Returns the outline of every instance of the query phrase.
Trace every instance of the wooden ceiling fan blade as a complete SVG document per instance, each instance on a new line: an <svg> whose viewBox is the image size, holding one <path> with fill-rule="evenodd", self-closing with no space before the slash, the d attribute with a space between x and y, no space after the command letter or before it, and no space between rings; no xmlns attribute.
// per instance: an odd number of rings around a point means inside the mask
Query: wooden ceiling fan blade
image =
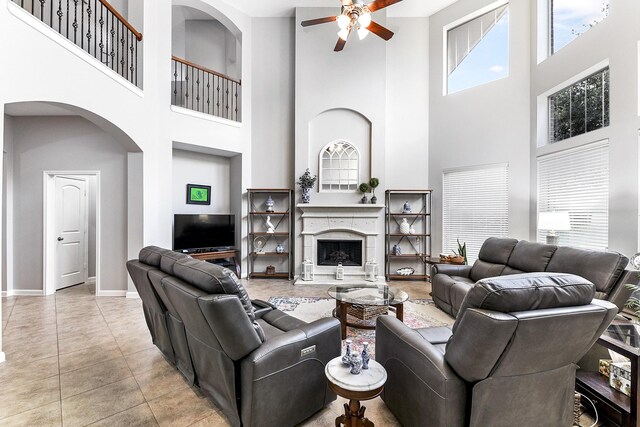
<svg viewBox="0 0 640 427"><path fill-rule="evenodd" d="M368 9L372 12L382 9L402 1L403 0L376 0L368 4Z"/></svg>
<svg viewBox="0 0 640 427"><path fill-rule="evenodd" d="M353 4L353 1L351 0L341 0L341 4L344 6L348 6Z"/></svg>
<svg viewBox="0 0 640 427"><path fill-rule="evenodd" d="M328 16L330 17L319 18L310 20L302 21L301 24L304 27L332 22L336 21L338 17L334 16Z"/></svg>
<svg viewBox="0 0 640 427"><path fill-rule="evenodd" d="M387 41L391 39L393 37L394 33L388 29L379 24L374 21L372 21L370 25L367 28L368 30Z"/></svg>
<svg viewBox="0 0 640 427"><path fill-rule="evenodd" d="M343 39L339 37L338 41L334 49L335 52L339 52L343 50L345 46L348 39L348 37L351 33L351 31L350 29L346 39L343 40Z"/></svg>

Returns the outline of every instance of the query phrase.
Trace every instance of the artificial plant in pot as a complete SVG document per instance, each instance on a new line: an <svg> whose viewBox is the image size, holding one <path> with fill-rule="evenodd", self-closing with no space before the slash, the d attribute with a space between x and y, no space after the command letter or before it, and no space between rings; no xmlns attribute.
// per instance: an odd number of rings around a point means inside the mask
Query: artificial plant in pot
<svg viewBox="0 0 640 427"><path fill-rule="evenodd" d="M305 172L297 180L296 184L301 187L302 191L302 203L310 203L310 196L311 190L314 186L317 178L316 174L312 176L308 168L307 168Z"/></svg>
<svg viewBox="0 0 640 427"><path fill-rule="evenodd" d="M469 264L468 263L467 256L467 251L466 242L465 242L461 244L458 238L457 240L457 244L458 248L457 252L453 251L457 256L458 258L462 258L465 265Z"/></svg>
<svg viewBox="0 0 640 427"><path fill-rule="evenodd" d="M370 188L368 183L361 183L359 186L359 190L363 195L361 202L362 204L366 204L367 202L367 198L366 193L370 191L369 190Z"/></svg>
<svg viewBox="0 0 640 427"><path fill-rule="evenodd" d="M370 187L372 192L372 196L370 200L372 205L377 203L377 198L375 194L375 190L379 185L379 179L374 177L370 179L369 184Z"/></svg>
<svg viewBox="0 0 640 427"><path fill-rule="evenodd" d="M624 286L633 291L632 296L627 300L626 307L634 311L636 316L636 321L640 320L640 295L636 296L636 293L640 293L640 287L632 284L628 284Z"/></svg>

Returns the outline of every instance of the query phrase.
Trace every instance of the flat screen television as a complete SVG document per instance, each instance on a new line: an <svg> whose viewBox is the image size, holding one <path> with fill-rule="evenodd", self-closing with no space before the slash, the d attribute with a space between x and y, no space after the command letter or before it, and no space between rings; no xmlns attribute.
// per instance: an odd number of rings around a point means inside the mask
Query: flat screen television
<svg viewBox="0 0 640 427"><path fill-rule="evenodd" d="M199 250L208 249L227 248L235 246L235 215L211 214L174 214L173 250L184 252L196 252Z"/></svg>

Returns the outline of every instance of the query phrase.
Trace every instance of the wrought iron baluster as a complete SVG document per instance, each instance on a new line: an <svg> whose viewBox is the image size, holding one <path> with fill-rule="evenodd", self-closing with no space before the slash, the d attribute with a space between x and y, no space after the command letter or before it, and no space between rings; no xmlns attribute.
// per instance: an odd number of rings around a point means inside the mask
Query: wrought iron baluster
<svg viewBox="0 0 640 427"><path fill-rule="evenodd" d="M111 26L110 30L111 40L111 50L110 55L111 65L111 69L114 70L115 56L115 46L114 48L115 40L115 39L114 18L112 14L111 17Z"/></svg>
<svg viewBox="0 0 640 427"><path fill-rule="evenodd" d="M80 10L81 20L80 26L81 44L81 48L84 48L84 2L82 2L80 6L81 6Z"/></svg>
<svg viewBox="0 0 640 427"><path fill-rule="evenodd" d="M58 17L58 32L61 33L61 26L62 18L64 14L62 8L62 0L59 0L59 6L57 11L56 14Z"/></svg>
<svg viewBox="0 0 640 427"><path fill-rule="evenodd" d="M196 111L200 111L200 70L198 69L196 69L196 79L197 77L196 84L196 94L197 92L196 101Z"/></svg>
<svg viewBox="0 0 640 427"><path fill-rule="evenodd" d="M174 70L173 76L174 84L173 92L174 96L173 101L173 105L177 105L177 83L178 85L177 78L177 61L173 60Z"/></svg>
<svg viewBox="0 0 640 427"><path fill-rule="evenodd" d="M77 9L78 1L80 0L73 0L74 4L74 20L72 26L74 30L74 34L73 39L74 43L77 43L77 31L78 27L77 14Z"/></svg>
<svg viewBox="0 0 640 427"><path fill-rule="evenodd" d="M47 0L39 0L40 4L40 18L44 23L44 9L46 1Z"/></svg>
<svg viewBox="0 0 640 427"><path fill-rule="evenodd" d="M91 41L92 37L91 26L91 18L92 12L90 0L87 3L87 35L86 33L87 41L87 52L89 52L90 54L91 48Z"/></svg>
<svg viewBox="0 0 640 427"><path fill-rule="evenodd" d="M126 27L124 27L121 23L120 27L121 35L120 41L121 47L120 66L121 64L121 74L124 78L126 71L126 58L127 56L125 52L126 52L125 45L125 33Z"/></svg>
<svg viewBox="0 0 640 427"><path fill-rule="evenodd" d="M130 53L131 53L130 64L130 73L131 77L130 81L134 82L134 73L135 69L134 64L135 42L136 38L135 35L131 34Z"/></svg>
<svg viewBox="0 0 640 427"><path fill-rule="evenodd" d="M104 6L101 2L100 9L100 17L99 21L100 27L100 42L98 46L100 47L100 60L103 64L105 60L104 57L104 41L103 37L104 33ZM106 65L108 66L108 60Z"/></svg>
<svg viewBox="0 0 640 427"><path fill-rule="evenodd" d="M69 22L70 8L69 1L71 0L66 0L67 7L66 10L66 37L69 38Z"/></svg>
<svg viewBox="0 0 640 427"><path fill-rule="evenodd" d="M234 83L235 93L234 97L235 99L235 120L238 121L238 114L239 110L238 105L238 89L239 85L238 83Z"/></svg>
<svg viewBox="0 0 640 427"><path fill-rule="evenodd" d="M220 116L220 78L219 76L215 76L217 77L217 95L216 93L217 99L216 105L217 107L217 115Z"/></svg>
<svg viewBox="0 0 640 427"><path fill-rule="evenodd" d="M180 68L180 98L181 106L183 105L184 93L184 89L183 84L184 80L183 76L184 68L184 67L181 63Z"/></svg>
<svg viewBox="0 0 640 427"><path fill-rule="evenodd" d="M209 74L207 74L207 113L210 114L210 79L211 75Z"/></svg>
<svg viewBox="0 0 640 427"><path fill-rule="evenodd" d="M188 109L189 103L188 105L189 99L189 66L185 64L185 73L186 75L184 81L185 79L185 102L184 107Z"/></svg>
<svg viewBox="0 0 640 427"><path fill-rule="evenodd" d="M226 114L225 118L229 118L229 83L230 82L226 81Z"/></svg>

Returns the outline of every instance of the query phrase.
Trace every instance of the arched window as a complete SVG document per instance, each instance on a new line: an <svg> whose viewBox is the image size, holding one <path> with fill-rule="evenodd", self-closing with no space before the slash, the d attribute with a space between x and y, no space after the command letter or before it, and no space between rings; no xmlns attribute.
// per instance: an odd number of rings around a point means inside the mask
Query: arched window
<svg viewBox="0 0 640 427"><path fill-rule="evenodd" d="M335 141L324 147L320 154L320 191L356 191L358 186L359 176L359 152L354 146L345 141Z"/></svg>

